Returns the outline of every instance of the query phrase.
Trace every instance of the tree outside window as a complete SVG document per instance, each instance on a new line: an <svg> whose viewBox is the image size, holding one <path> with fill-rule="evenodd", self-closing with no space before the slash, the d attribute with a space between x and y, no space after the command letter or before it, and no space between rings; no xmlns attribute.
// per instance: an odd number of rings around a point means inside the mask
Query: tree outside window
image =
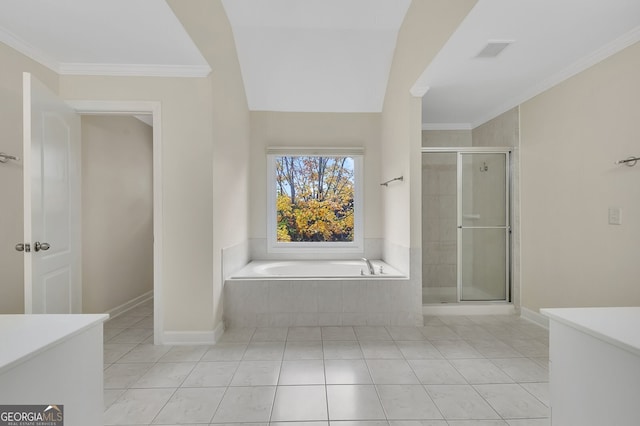
<svg viewBox="0 0 640 426"><path fill-rule="evenodd" d="M277 232L276 239L278 243L301 242L345 242L350 243L354 241L355 175L354 158L347 156L276 156L275 160L276 186L276 210Z"/></svg>

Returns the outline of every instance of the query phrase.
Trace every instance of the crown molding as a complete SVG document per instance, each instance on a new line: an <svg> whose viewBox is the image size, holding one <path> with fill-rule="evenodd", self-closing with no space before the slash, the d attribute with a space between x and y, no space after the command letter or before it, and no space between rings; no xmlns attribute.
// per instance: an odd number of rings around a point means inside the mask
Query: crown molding
<svg viewBox="0 0 640 426"><path fill-rule="evenodd" d="M82 75L105 76L129 76L152 77L206 77L211 73L211 68L207 65L174 65L154 64L150 65L142 64L108 64L86 63L62 63L59 67L59 73L63 75Z"/></svg>
<svg viewBox="0 0 640 426"><path fill-rule="evenodd" d="M1 27L0 28L0 42L4 43L22 54L44 66L57 73L59 73L59 63L56 61L39 49L33 46L11 32Z"/></svg>
<svg viewBox="0 0 640 426"><path fill-rule="evenodd" d="M628 47L640 41L640 25L632 30L575 62L557 73L528 89L519 96L512 98L494 110L471 123L472 128L479 126L511 109L520 105L555 86L589 68Z"/></svg>
<svg viewBox="0 0 640 426"><path fill-rule="evenodd" d="M0 41L40 64L61 75L90 75L113 76L171 77L207 77L211 71L210 65L175 65L153 64L149 65L141 64L107 64L85 63L61 63L55 60L41 50L35 47L6 29L0 27Z"/></svg>
<svg viewBox="0 0 640 426"><path fill-rule="evenodd" d="M472 128L471 123L422 123L422 130L471 130Z"/></svg>

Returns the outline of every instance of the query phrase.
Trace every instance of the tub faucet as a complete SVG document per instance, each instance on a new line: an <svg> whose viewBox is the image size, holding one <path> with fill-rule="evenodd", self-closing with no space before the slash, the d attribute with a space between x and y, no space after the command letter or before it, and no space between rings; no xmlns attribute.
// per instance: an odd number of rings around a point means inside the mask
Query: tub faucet
<svg viewBox="0 0 640 426"><path fill-rule="evenodd" d="M368 268L370 275L375 275L375 271L374 268L371 263L367 258L362 258L362 259L366 264Z"/></svg>

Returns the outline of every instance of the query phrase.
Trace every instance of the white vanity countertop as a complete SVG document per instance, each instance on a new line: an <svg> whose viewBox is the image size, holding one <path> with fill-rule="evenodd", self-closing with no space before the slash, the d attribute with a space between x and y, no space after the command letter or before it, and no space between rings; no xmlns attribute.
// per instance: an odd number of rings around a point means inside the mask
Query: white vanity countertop
<svg viewBox="0 0 640 426"><path fill-rule="evenodd" d="M70 314L66 315L0 315L0 375L51 347L61 343L89 328L98 325L110 317L106 314Z"/></svg>
<svg viewBox="0 0 640 426"><path fill-rule="evenodd" d="M613 307L609 308L571 308L541 309L540 312L551 319L581 331L640 356L640 307Z"/></svg>

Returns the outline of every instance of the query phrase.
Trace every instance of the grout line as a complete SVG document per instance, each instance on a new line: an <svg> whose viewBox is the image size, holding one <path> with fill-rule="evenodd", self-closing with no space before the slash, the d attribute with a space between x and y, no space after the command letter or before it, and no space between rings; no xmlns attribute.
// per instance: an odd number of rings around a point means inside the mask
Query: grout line
<svg viewBox="0 0 640 426"><path fill-rule="evenodd" d="M324 380L325 400L326 405L327 421L329 425L331 420L330 417L329 405L328 388L327 378L326 365L326 360L324 354L324 340L321 340L322 361L323 369ZM321 333L321 337L322 339L322 335Z"/></svg>
<svg viewBox="0 0 640 426"><path fill-rule="evenodd" d="M367 358L362 346L363 342L376 344L393 342L393 346L400 354L401 358L396 358L404 361L409 367L414 376L418 377L414 368L405 354L399 349L398 342L423 342L432 346L441 357L436 360L445 360L457 372L461 375L467 384L463 386L471 386L490 407L505 421L493 407L476 389L476 385L484 385L489 383L471 384L467 378L461 374L459 369L453 364L451 360L466 359L481 359L488 360L515 382L507 384L516 384L543 406L548 407L543 401L528 390L522 384L533 383L541 384L548 383L547 381L524 382L518 382L505 371L495 364L494 359L526 359L542 369L545 368L533 358L547 358L543 356L534 357L520 353L507 342L514 340L522 340L525 346L527 341L538 342L542 341L542 346L548 338L540 334L528 333L524 330L520 331L517 324L506 322L488 322L474 322L474 327L479 327L520 355L520 357L498 357L491 358L478 351L472 343L474 343L458 335L459 339L437 339L431 340L423 333L424 340L396 340L393 335L389 332L388 327L383 327L392 339L382 341L372 340L360 339L354 327L341 327L352 329L356 340L341 340L337 342L346 343L356 343L360 351L360 358L348 360L353 361L363 361L372 383L368 386L373 386L387 423L391 421L381 399L378 388L379 384L373 383L373 378L370 366L368 361L380 359L384 360L387 358ZM104 389L104 391L119 391L120 395L104 410L106 411L119 401L127 391L137 389L173 389L173 393L154 417L154 421L175 395L178 389L211 388L211 386L201 387L186 387L182 386L198 364L204 363L203 358L215 345L203 351L197 361L169 361L173 363L188 363L194 365L178 386L174 387L155 388L131 388L135 383L157 365L169 364L160 360L176 347L167 345L169 349L157 360L149 362L118 362L133 351L148 344L143 341L138 343L116 343L112 344L132 345L131 348L106 367L103 371L107 370L116 364L152 364L139 378L124 389ZM481 358L447 358L434 343L442 341L464 342L481 354ZM271 423L276 399L278 387L286 386L280 383L288 342L299 342L295 340L289 340L289 334L292 327L289 327L284 342L277 341L285 345L279 358L280 366L275 386L271 385L257 385L248 387L275 387L269 415L269 421ZM258 328L254 328L248 342L226 342L230 343L238 343L244 346L239 360L233 360L236 364L231 380L227 386L213 386L217 388L225 388L222 396L214 411L209 423L211 423L229 389L241 363L246 360L244 358L251 343L257 343L252 340ZM320 341L321 347L321 356L324 379L327 422L332 423L329 412L328 381L327 374L325 344L328 340L322 335L322 327L318 326L321 331ZM117 335L128 330L136 329L135 325L152 316L144 314L139 321L123 329L104 343L108 343ZM419 383L438 411L442 413L430 394L426 384ZM507 328L507 336L496 334L499 327ZM443 327L449 328L457 335L451 327L458 325L466 325L453 323L449 324L443 322ZM312 386L308 384L287 385L288 386ZM208 362L226 362L226 360L205 361ZM532 351L539 350L534 343ZM426 360L435 360L431 358L419 359ZM416 327L417 331L422 331L420 327ZM301 361L304 359L295 359L292 361ZM495 383L500 386L505 383Z"/></svg>

